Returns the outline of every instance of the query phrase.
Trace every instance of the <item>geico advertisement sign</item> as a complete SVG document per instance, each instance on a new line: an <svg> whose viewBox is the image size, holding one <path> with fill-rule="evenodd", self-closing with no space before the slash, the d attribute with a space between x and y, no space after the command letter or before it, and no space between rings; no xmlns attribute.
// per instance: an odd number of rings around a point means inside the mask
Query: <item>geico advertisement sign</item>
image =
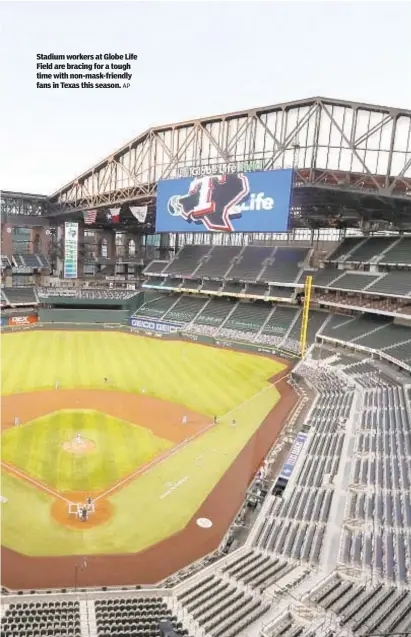
<svg viewBox="0 0 411 637"><path fill-rule="evenodd" d="M172 333L177 332L180 328L180 326L175 324L159 322L136 318L131 320L131 326L135 328L144 329L159 332L168 333Z"/></svg>
<svg viewBox="0 0 411 637"><path fill-rule="evenodd" d="M9 318L8 322L9 326L20 326L29 325L37 322L37 317L33 315L29 315L31 316L19 316L9 317Z"/></svg>

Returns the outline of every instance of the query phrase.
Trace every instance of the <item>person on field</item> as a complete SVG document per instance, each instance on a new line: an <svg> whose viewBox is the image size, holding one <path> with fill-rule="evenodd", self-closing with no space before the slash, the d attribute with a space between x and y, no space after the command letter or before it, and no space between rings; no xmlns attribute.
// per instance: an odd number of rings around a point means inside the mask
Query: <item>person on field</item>
<svg viewBox="0 0 411 637"><path fill-rule="evenodd" d="M57 380L55 383L55 389L58 390L60 385L59 386L59 382Z"/></svg>
<svg viewBox="0 0 411 637"><path fill-rule="evenodd" d="M182 420L182 424L187 424L188 420L188 417L187 416L183 416Z"/></svg>
<svg viewBox="0 0 411 637"><path fill-rule="evenodd" d="M15 417L14 420L14 426L19 426L20 424L20 419L19 417Z"/></svg>
<svg viewBox="0 0 411 637"><path fill-rule="evenodd" d="M236 421L237 420L233 419L231 425L232 427L236 427Z"/></svg>
<svg viewBox="0 0 411 637"><path fill-rule="evenodd" d="M218 424L218 420L217 416L214 416L214 424Z"/></svg>

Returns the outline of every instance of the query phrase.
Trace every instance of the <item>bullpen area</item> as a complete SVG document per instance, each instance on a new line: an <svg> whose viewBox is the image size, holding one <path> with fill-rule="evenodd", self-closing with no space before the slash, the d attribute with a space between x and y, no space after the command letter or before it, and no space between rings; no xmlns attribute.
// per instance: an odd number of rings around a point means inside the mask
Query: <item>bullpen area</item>
<svg viewBox="0 0 411 637"><path fill-rule="evenodd" d="M2 335L2 582L11 588L70 587L77 578L79 585L147 584L156 582L216 548L239 509L249 483L270 447L275 441L294 402L294 395L284 379L288 364L273 358L197 344L103 331L32 331ZM86 555L88 569L77 568Z"/></svg>

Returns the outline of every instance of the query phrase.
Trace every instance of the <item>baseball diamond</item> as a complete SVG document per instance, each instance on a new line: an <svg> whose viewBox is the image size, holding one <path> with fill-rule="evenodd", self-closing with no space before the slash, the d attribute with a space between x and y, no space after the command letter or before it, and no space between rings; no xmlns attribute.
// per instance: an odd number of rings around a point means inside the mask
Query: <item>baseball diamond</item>
<svg viewBox="0 0 411 637"><path fill-rule="evenodd" d="M162 342L149 338L112 332L51 331L15 333L3 336L3 365L2 438L2 493L9 500L2 517L2 539L4 547L24 555L39 557L136 553L156 545L186 528L256 434L282 397L274 381L287 373L287 364L275 359L178 341ZM70 506L82 502L91 497L95 509L85 524L70 512ZM260 452L245 468L243 490L262 456ZM31 351L30 358L18 363L17 351ZM7 362L14 359L13 372L6 374ZM218 509L209 515L214 521L222 514ZM13 419L18 414L20 425L14 426ZM237 424L235 430L230 426L234 418ZM270 443L278 433L273 429Z"/></svg>
<svg viewBox="0 0 411 637"><path fill-rule="evenodd" d="M378 16L378 9L331 10L329 23L307 7L299 28L300 8L277 8L275 3L249 3L248 7L196 4L195 14L186 2L177 10L146 8L136 20L116 19L125 8L136 18L138 1L109 6L110 28L105 30L103 2L93 18L75 3L44 21L43 10L23 8L12 22L31 37L16 38L12 28L1 33L10 57L9 80L21 79L3 101L17 141L1 155L11 191L1 191L1 489L1 634L5 637L350 637L411 635L411 110L320 96L280 103L245 110L187 120L180 110L227 104L227 94L268 92L272 76L279 96L282 82L321 87L321 78L348 95L349 65L356 89L375 96L407 90L404 48L410 40L399 6ZM127 78L114 101L89 80L78 92L57 91L69 86L63 66L70 58L97 77L109 66L125 69ZM159 119L170 111L172 124L146 125L136 137L121 145L125 129L146 111ZM50 70L50 91L39 81L36 100L24 87L29 50L32 69L42 81ZM29 184L58 187L57 175L71 175L71 181L50 195L22 192ZM106 147L105 132L121 131L116 149L99 161L96 149ZM346 21L357 34L350 38L338 31ZM134 93L139 99L125 107L121 99ZM77 154L83 158L81 175L74 167ZM69 40L75 33L78 51L71 52ZM35 50L36 32L45 37ZM370 88L378 76L379 92Z"/></svg>

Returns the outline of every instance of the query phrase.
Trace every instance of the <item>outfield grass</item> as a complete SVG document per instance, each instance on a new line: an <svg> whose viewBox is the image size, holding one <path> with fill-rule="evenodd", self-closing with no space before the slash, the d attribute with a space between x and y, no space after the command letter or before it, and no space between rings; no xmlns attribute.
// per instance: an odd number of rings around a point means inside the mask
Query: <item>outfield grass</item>
<svg viewBox="0 0 411 637"><path fill-rule="evenodd" d="M36 419L16 428L7 429L2 436L2 459L23 470L39 480L60 491L92 491L104 489L175 444L157 436L150 430L93 410L63 410ZM63 449L64 443L72 441L78 432L83 438L95 444L94 449L89 453L80 455L71 453Z"/></svg>
<svg viewBox="0 0 411 637"><path fill-rule="evenodd" d="M127 392L138 392L145 388L148 395L168 400L209 416L224 414L252 396L267 384L268 379L285 367L273 359L195 344L133 336L120 333L94 332L29 331L2 335L2 355L1 378L3 395L53 388L57 380L62 388L108 388L104 384L104 376L110 380L110 387Z"/></svg>
<svg viewBox="0 0 411 637"><path fill-rule="evenodd" d="M2 495L8 498L8 502L2 505L2 544L27 555L83 555L137 552L154 544L183 529L216 485L279 399L279 394L275 387L271 386L238 408L218 425L151 470L109 497L115 512L114 516L104 524L85 530L71 530L58 523L50 515L53 498L5 473L2 480ZM245 468L242 479L245 490L249 474L249 468ZM236 428L230 427L231 418L236 418ZM179 482L178 488L171 490Z"/></svg>

